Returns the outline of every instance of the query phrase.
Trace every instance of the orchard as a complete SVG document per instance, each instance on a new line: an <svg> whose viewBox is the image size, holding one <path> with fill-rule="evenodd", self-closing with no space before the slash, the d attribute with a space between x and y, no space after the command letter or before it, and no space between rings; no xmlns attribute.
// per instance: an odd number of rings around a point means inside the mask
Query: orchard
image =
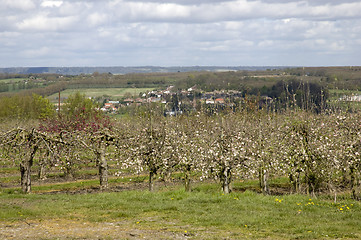
<svg viewBox="0 0 361 240"><path fill-rule="evenodd" d="M153 192L155 181L160 178L164 181L172 181L172 174L181 174L186 191L192 191L192 183L214 180L219 183L224 194L232 192L232 182L258 178L260 191L264 194L271 194L270 180L285 177L289 180L289 193L316 195L321 192L335 195L339 192L349 192L353 199L360 199L361 153L361 114L346 112L323 112L317 114L309 111L296 109L279 112L246 108L237 112L231 111L227 113L208 115L201 112L171 117L161 116L151 109L145 114L140 114L128 118L112 119L99 112L96 104L83 96L78 94L69 99L59 113L51 114L37 125L26 128L3 128L1 135L1 158L4 164L17 164L20 168L22 192L31 193L31 173L34 163L38 165L42 176L46 176L43 169L56 169L64 171L64 175L70 178L83 165L93 161L93 166L98 168L100 190L108 189L108 178L122 172L147 175L149 190ZM117 167L115 173L108 173L108 161Z"/></svg>

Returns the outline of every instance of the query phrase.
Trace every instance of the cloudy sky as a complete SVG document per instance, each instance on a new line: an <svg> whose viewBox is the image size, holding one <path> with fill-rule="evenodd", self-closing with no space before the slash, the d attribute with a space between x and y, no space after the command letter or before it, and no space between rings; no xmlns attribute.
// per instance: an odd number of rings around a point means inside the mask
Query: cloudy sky
<svg viewBox="0 0 361 240"><path fill-rule="evenodd" d="M308 66L361 65L361 0L230 0L12 0L0 0L0 67L35 66L140 66L148 65L165 66L191 66L195 65L220 66Z"/></svg>

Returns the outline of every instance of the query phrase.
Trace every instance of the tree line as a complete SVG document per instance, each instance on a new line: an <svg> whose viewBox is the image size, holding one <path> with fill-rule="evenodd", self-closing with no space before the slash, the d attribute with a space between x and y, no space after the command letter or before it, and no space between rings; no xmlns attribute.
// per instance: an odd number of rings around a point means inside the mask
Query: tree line
<svg viewBox="0 0 361 240"><path fill-rule="evenodd" d="M138 73L119 75L108 73L100 73L73 75L47 74L0 74L0 79L19 78L21 77L27 79L33 78L38 79L43 79L47 85L52 85L60 82L67 83L66 88L78 88L89 87L104 88L108 87L135 88L153 87L156 88L164 88L170 85L174 85L177 90L186 89L196 85L204 91L225 90L238 90L252 94L256 94L261 90L261 94L265 94L265 88L270 88L279 81L302 81L305 83L316 83L324 88L339 89L361 89L360 83L361 75L360 67L340 67L308 68L292 68L263 71L211 72L188 72L166 73L150 73L144 74ZM49 95L52 94L50 90L50 93L44 92Z"/></svg>
<svg viewBox="0 0 361 240"><path fill-rule="evenodd" d="M49 101L49 100L39 95L33 94L32 95L20 96L22 95L17 95L9 97L4 97L0 98L0 122L3 121L20 120L39 119L43 119L52 116L55 112L53 105Z"/></svg>

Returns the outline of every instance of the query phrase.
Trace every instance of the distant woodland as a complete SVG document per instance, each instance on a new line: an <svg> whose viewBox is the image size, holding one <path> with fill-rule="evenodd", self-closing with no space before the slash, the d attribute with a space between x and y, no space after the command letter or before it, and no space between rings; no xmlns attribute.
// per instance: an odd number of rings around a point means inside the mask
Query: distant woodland
<svg viewBox="0 0 361 240"><path fill-rule="evenodd" d="M300 80L304 82L320 84L323 88L336 89L361 90L361 67L310 67L306 68L291 68L256 71L245 71L207 72L203 71L185 72L157 73L132 73L120 75L109 73L103 73L95 72L91 74L68 75L54 74L20 74L0 73L0 92L17 93L24 92L24 94L35 93L45 96L67 88L81 88L85 87L104 88L112 87L133 88L153 87L158 88L166 87L170 85L174 85L179 89L185 89L197 85L199 89L206 91L223 90L241 90L254 93L258 91L265 91L279 81L285 81Z"/></svg>
<svg viewBox="0 0 361 240"><path fill-rule="evenodd" d="M18 97L38 95L44 98L67 89L77 89L92 88L96 89L113 88L127 88L131 89L142 88L149 88L157 90L165 89L173 85L172 91L176 93L194 87L197 91L196 96L206 93L218 91L236 91L241 94L242 98L254 96L268 97L279 102L278 106L287 106L286 102L295 102L303 108L308 100L318 108L326 104L331 95L343 91L361 91L361 67L306 67L304 68L292 68L257 70L221 71L215 72L205 71L155 73L138 73L118 74L93 72L92 74L67 75L52 73L0 73L0 96L3 104L10 101L4 99L15 97L20 101ZM3 105L3 109L8 108Z"/></svg>

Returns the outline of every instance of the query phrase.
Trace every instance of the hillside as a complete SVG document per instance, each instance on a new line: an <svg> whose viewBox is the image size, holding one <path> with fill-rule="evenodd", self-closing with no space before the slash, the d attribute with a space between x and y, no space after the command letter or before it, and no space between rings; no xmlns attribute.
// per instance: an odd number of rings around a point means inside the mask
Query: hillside
<svg viewBox="0 0 361 240"><path fill-rule="evenodd" d="M131 67L115 66L110 67L20 67L4 68L0 68L0 73L21 74L35 74L48 73L69 75L90 74L95 72L102 73L122 74L137 73L159 73L182 72L205 71L217 72L222 71L243 71L245 70L250 71L272 69L281 69L286 67L274 66L212 66L194 66L184 67L178 66L170 67L148 66Z"/></svg>

